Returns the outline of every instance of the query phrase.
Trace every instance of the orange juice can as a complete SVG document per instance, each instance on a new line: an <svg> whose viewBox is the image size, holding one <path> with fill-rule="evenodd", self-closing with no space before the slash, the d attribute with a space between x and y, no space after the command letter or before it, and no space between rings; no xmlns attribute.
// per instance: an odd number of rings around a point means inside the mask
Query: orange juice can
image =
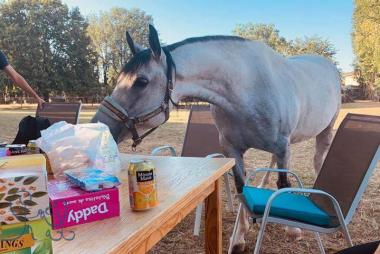
<svg viewBox="0 0 380 254"><path fill-rule="evenodd" d="M152 208L158 205L157 190L156 174L156 170L154 165L151 160L139 159L131 159L128 170L129 196L131 209L137 211L147 210Z"/></svg>

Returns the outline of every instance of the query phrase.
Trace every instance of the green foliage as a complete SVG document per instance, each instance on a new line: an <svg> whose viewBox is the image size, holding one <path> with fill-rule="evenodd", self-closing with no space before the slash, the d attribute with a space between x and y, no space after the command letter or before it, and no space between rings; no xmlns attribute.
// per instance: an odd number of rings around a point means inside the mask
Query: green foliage
<svg viewBox="0 0 380 254"><path fill-rule="evenodd" d="M89 22L90 24L87 30L92 40L91 48L97 53L97 58L99 74L102 78L105 87L109 92L115 84L117 76L121 68L131 55L131 53L127 45L125 32L128 30L135 42L144 47L148 46L147 36L148 32L148 24L153 23L152 17L137 9L112 8L109 12L105 12L90 17Z"/></svg>
<svg viewBox="0 0 380 254"><path fill-rule="evenodd" d="M290 49L289 50L290 55L313 54L321 55L330 59L333 60L336 53L336 50L332 44L327 40L317 36L313 36L311 37L306 37L303 39L298 38L293 41L292 40L289 44Z"/></svg>
<svg viewBox="0 0 380 254"><path fill-rule="evenodd" d="M334 56L336 53L336 51L332 44L327 40L317 36L310 37L306 37L303 39L297 38L294 40L286 40L284 37L280 36L279 30L275 28L274 24L263 24L261 23L257 24L250 23L246 24L240 24L233 30L233 34L240 36L247 39L254 40L258 40L264 42L275 50L282 54L286 56L292 55L309 54L316 54L324 56L334 61Z"/></svg>
<svg viewBox="0 0 380 254"><path fill-rule="evenodd" d="M356 62L355 64L360 76L360 82L363 97L370 98L374 97L374 90L375 88L379 89L380 85L380 0L355 0L355 6L353 18L353 34L352 32L353 47L356 58Z"/></svg>
<svg viewBox="0 0 380 254"><path fill-rule="evenodd" d="M250 23L245 24L238 24L233 31L233 34L237 35L244 38L251 40L257 40L261 41L265 43L282 54L287 55L289 47L288 43L284 37L280 36L279 31L273 24L266 24L260 23L256 24Z"/></svg>
<svg viewBox="0 0 380 254"><path fill-rule="evenodd" d="M42 94L45 98L52 94L56 94L65 91L69 94L83 95L97 85L97 77L94 68L95 59L94 54L89 47L90 40L86 34L87 23L80 13L78 9L71 10L59 0L10 0L0 4L0 47L7 56L10 62L40 94Z"/></svg>

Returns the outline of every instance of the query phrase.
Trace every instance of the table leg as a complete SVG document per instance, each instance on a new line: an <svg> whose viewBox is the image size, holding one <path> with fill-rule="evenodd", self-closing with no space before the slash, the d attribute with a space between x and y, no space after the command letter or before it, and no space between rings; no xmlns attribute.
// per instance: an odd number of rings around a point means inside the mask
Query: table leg
<svg viewBox="0 0 380 254"><path fill-rule="evenodd" d="M205 250L206 254L218 254L222 253L222 213L221 188L221 181L219 178L215 183L215 189L208 197L205 201Z"/></svg>

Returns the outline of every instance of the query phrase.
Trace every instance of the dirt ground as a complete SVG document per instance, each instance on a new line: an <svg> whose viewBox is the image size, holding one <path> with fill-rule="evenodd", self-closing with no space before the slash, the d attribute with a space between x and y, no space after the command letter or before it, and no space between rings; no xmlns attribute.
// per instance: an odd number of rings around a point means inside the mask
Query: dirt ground
<svg viewBox="0 0 380 254"><path fill-rule="evenodd" d="M380 166L379 164L370 181L365 193L349 228L354 244L364 243L373 240L380 240ZM194 212L188 216L150 251L155 254L162 253L203 253L204 240L203 225L200 237L192 236L194 217ZM316 241L311 233L303 231L303 239L296 241L286 236L282 226L268 224L262 248L262 253L319 253ZM152 148L160 145L171 144L180 153L185 131L188 114L186 110L173 111L170 120L145 140L137 149L136 153L149 154ZM299 175L306 186L312 186L315 177L312 162L315 143L313 139L299 144L292 145L291 169ZM0 106L0 141L12 141L18 129L18 123L25 115L34 115L35 105L24 105L22 110L19 105L5 106ZM380 103L376 103L360 101L355 103L344 104L335 127L336 128L348 112L376 115L380 115ZM252 149L245 154L245 162L247 170L259 167L265 167L269 166L270 154L261 151ZM223 193L223 247L226 251L228 247L228 240L231 234L236 215L228 210L225 193ZM322 240L327 253L333 253L345 247L345 242L341 233L322 235ZM258 225L253 225L248 233L246 253L252 253L258 230ZM94 108L85 105L80 116L81 122L88 122L94 112ZM130 142L123 142L120 146L120 151L131 153ZM272 175L271 180L271 187L275 186L276 175ZM237 204L235 199L235 208Z"/></svg>

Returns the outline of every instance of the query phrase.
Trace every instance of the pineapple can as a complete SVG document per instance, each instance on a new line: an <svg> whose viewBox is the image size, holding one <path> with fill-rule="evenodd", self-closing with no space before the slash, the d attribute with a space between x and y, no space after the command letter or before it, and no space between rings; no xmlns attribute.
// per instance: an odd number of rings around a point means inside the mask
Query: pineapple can
<svg viewBox="0 0 380 254"><path fill-rule="evenodd" d="M155 167L151 161L142 159L132 159L129 166L128 171L129 192L130 202L131 209L136 211L147 210L154 207L158 205L156 176Z"/></svg>

